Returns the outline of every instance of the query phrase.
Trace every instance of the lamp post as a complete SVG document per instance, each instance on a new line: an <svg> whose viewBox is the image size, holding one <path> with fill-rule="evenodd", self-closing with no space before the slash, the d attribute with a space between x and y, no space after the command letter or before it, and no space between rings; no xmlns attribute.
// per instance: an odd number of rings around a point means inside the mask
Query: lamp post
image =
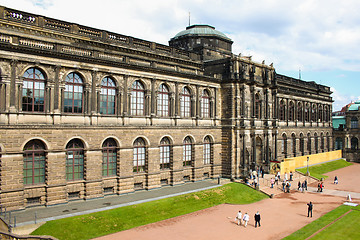
<svg viewBox="0 0 360 240"><path fill-rule="evenodd" d="M310 176L309 167L309 155L307 158L307 171L306 175L309 176Z"/></svg>

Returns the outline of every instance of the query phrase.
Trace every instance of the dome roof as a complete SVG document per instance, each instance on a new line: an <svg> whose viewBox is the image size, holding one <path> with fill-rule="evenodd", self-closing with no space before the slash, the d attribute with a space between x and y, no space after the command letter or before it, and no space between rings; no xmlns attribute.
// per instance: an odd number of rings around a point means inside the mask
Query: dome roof
<svg viewBox="0 0 360 240"><path fill-rule="evenodd" d="M226 40L231 41L231 39L229 38L223 33L214 29L216 28L208 25L191 25L186 28L186 30L184 30L175 35L175 36L173 39L179 38L184 36L188 36L192 35L197 36L216 36L220 38L222 38Z"/></svg>
<svg viewBox="0 0 360 240"><path fill-rule="evenodd" d="M349 111L358 111L360 107L360 101L358 101L356 102L349 107L348 110Z"/></svg>

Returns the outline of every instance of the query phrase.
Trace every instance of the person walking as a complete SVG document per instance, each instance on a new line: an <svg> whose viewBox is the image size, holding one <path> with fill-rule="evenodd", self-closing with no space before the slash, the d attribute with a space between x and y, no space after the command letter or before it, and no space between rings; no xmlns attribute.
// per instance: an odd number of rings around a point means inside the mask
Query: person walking
<svg viewBox="0 0 360 240"><path fill-rule="evenodd" d="M307 180L305 178L304 182L304 186L306 191L307 191Z"/></svg>
<svg viewBox="0 0 360 240"><path fill-rule="evenodd" d="M258 224L260 228L261 225L260 224L260 219L261 219L259 211L256 211L258 212L254 215L255 223L255 228L256 228Z"/></svg>
<svg viewBox="0 0 360 240"><path fill-rule="evenodd" d="M289 193L290 193L290 189L291 185L290 182L286 182L286 192Z"/></svg>
<svg viewBox="0 0 360 240"><path fill-rule="evenodd" d="M338 179L336 175L334 178L334 184L338 184Z"/></svg>
<svg viewBox="0 0 360 240"><path fill-rule="evenodd" d="M275 183L274 178L271 178L270 182L271 184L271 188L273 188L274 184Z"/></svg>
<svg viewBox="0 0 360 240"><path fill-rule="evenodd" d="M244 225L246 227L250 218L248 214L246 212L243 217Z"/></svg>
<svg viewBox="0 0 360 240"><path fill-rule="evenodd" d="M237 225L242 225L242 215L241 210L239 210L235 219L237 221Z"/></svg>
<svg viewBox="0 0 360 240"><path fill-rule="evenodd" d="M293 181L293 174L291 170L289 175L290 177L290 181Z"/></svg>
<svg viewBox="0 0 360 240"><path fill-rule="evenodd" d="M310 214L312 218L312 215L313 205L311 201L307 204L308 208L308 213L307 217L309 217Z"/></svg>
<svg viewBox="0 0 360 240"><path fill-rule="evenodd" d="M305 183L304 181L301 185L301 192L304 192L305 188Z"/></svg>
<svg viewBox="0 0 360 240"><path fill-rule="evenodd" d="M301 185L302 187L300 180L298 183L298 190L301 191Z"/></svg>
<svg viewBox="0 0 360 240"><path fill-rule="evenodd" d="M286 184L285 179L282 183L282 189L284 193L285 191L285 186Z"/></svg>
<svg viewBox="0 0 360 240"><path fill-rule="evenodd" d="M253 181L255 189L257 188L257 183L258 185L257 178L255 177L254 181Z"/></svg>

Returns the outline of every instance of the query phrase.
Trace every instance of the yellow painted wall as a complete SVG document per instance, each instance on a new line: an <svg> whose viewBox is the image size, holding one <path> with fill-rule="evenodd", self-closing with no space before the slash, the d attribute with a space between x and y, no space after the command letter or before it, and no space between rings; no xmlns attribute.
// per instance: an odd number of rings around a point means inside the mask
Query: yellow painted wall
<svg viewBox="0 0 360 240"><path fill-rule="evenodd" d="M281 167L281 171L280 169L281 174L284 174L286 172L290 173L290 171L294 172L296 168L299 168L307 166L307 157L309 157L309 165L311 165L326 162L332 160L338 159L342 157L342 150L337 150L335 151L321 153L290 158L285 159L284 161L280 163Z"/></svg>

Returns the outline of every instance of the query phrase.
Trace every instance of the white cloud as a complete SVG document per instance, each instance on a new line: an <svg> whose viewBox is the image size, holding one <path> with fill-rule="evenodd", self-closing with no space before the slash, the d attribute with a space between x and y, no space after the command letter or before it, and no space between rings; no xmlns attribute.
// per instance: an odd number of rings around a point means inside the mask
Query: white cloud
<svg viewBox="0 0 360 240"><path fill-rule="evenodd" d="M233 52L237 54L252 55L255 62L265 60L267 64L273 63L279 73L301 70L306 73L322 71L339 70L357 72L360 76L360 43L360 15L358 11L360 7L360 1L354 0L339 1L335 0L305 0L298 2L286 0L243 0L239 1L227 0L154 0L150 1L140 0L105 0L101 1L89 0L0 0L0 5L20 10L91 27L110 31L168 45L168 40L177 33L185 29L188 23L188 13L191 12L191 24L208 24L225 33L234 41ZM334 105L341 107L351 101L350 95L358 96L357 92L347 93L339 93L334 91L333 97L335 101Z"/></svg>
<svg viewBox="0 0 360 240"><path fill-rule="evenodd" d="M168 40L186 27L188 20L188 12L191 12L191 22L213 25L219 30L229 35L234 41L234 52L251 53L255 59L259 61L274 62L276 67L285 71L294 70L301 68L308 71L330 69L334 68L358 71L360 67L360 55L353 52L360 52L360 16L357 11L360 7L360 1L350 0L340 2L335 0L305 0L298 2L283 0L243 1L219 0L155 0L151 1L135 0L104 0L100 2L93 0L80 0L76 1L64 0L0 0L0 4L10 7L92 27L112 31L120 34L129 35L151 41L167 44Z"/></svg>

